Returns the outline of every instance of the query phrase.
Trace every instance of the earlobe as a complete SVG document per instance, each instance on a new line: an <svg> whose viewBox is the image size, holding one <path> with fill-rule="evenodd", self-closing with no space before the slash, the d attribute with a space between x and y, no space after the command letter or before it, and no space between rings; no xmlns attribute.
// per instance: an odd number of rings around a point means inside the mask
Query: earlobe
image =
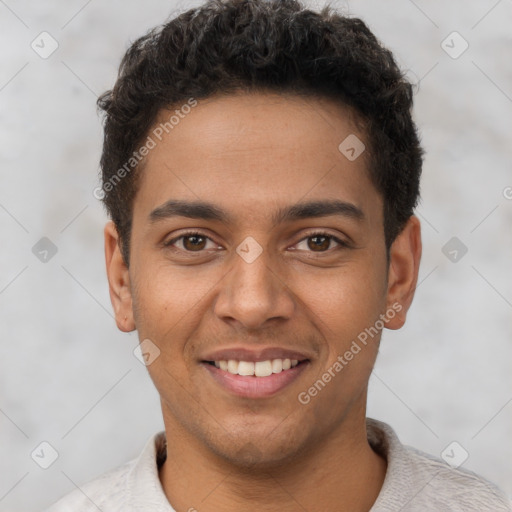
<svg viewBox="0 0 512 512"><path fill-rule="evenodd" d="M107 276L108 276L110 298L114 310L116 323L119 329L124 332L129 332L136 329L133 314L129 271L124 261L120 247L120 241L118 232L113 222L109 220L104 229L105 255Z"/></svg>
<svg viewBox="0 0 512 512"><path fill-rule="evenodd" d="M399 329L404 325L408 311L413 299L417 283L419 267L422 252L421 235L421 228L419 219L413 215L409 219L406 225L402 231L397 237L390 248L390 258L388 278L387 303L387 311L393 310L395 314L389 316L385 324L388 329Z"/></svg>

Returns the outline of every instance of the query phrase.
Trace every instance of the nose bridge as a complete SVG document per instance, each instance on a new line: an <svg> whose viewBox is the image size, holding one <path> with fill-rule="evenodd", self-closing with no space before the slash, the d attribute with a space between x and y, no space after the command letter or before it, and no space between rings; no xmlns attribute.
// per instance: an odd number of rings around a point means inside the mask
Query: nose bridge
<svg viewBox="0 0 512 512"><path fill-rule="evenodd" d="M225 318L232 318L238 321L246 327L257 328L271 318L289 318L293 311L293 300L286 288L277 275L278 269L272 268L272 261L269 253L253 239L248 237L237 247L236 254L233 254L232 269L226 276L215 307L217 316Z"/></svg>
<svg viewBox="0 0 512 512"><path fill-rule="evenodd" d="M271 270L269 258L267 254L262 254L252 261L248 261L241 257L234 258L233 279L235 286L235 290L238 290L246 296L252 295L256 297L261 296L260 298L270 299L272 296L272 290L275 286L275 271Z"/></svg>

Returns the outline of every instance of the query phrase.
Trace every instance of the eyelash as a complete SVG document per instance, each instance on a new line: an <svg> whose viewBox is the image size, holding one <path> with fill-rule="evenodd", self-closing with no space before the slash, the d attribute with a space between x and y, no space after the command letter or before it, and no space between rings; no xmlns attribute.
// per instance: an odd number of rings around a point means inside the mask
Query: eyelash
<svg viewBox="0 0 512 512"><path fill-rule="evenodd" d="M186 252L190 254L199 253L203 252L205 250L197 251L188 251L185 249L181 249L173 247L173 244L180 240L185 238L194 236L209 239L207 240L213 241L210 237L198 231L188 231L173 239L169 241L164 243L164 247L170 248L174 250ZM343 248L348 248L351 246L346 242L331 234L321 231L313 232L302 238L298 243L302 242L308 238L319 237L325 237L335 242L339 245L338 249ZM325 251L319 251L320 254L324 254L332 251L332 249L329 249ZM313 253L316 251L307 251Z"/></svg>

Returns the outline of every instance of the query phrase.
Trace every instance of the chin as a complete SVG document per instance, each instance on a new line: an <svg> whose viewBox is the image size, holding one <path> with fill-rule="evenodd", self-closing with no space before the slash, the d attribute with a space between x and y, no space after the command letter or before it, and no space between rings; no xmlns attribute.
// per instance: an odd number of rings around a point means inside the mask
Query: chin
<svg viewBox="0 0 512 512"><path fill-rule="evenodd" d="M255 432L248 429L242 432L224 436L223 440L209 440L209 448L228 463L236 467L241 471L268 471L277 469L299 455L301 447L305 441L299 442L298 435L291 432L278 432L274 427L273 436L270 431L262 432Z"/></svg>

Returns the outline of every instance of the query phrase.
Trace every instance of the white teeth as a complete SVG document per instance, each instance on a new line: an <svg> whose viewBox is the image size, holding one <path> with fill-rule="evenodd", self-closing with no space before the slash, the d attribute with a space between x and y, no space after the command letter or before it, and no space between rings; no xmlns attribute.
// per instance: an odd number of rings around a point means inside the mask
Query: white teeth
<svg viewBox="0 0 512 512"><path fill-rule="evenodd" d="M239 364L238 361L233 360L229 360L228 363L227 371L230 373L234 374L238 374L238 368Z"/></svg>
<svg viewBox="0 0 512 512"><path fill-rule="evenodd" d="M283 359L274 359L272 360L268 360L255 362L231 360L225 360L213 361L216 367L235 375L250 376L262 377L269 376L273 373L280 373L281 371L288 370L298 365L299 361L297 360Z"/></svg>
<svg viewBox="0 0 512 512"><path fill-rule="evenodd" d="M280 373L283 369L283 361L280 359L274 359L272 362L272 372L275 373Z"/></svg>
<svg viewBox="0 0 512 512"><path fill-rule="evenodd" d="M254 369L255 367L254 374L258 377L262 377L271 375L273 373L272 368L272 363L269 359L265 361L261 361L254 364Z"/></svg>
<svg viewBox="0 0 512 512"><path fill-rule="evenodd" d="M255 364L252 362L240 361L238 365L238 374L241 375L249 376L254 375L255 369Z"/></svg>

